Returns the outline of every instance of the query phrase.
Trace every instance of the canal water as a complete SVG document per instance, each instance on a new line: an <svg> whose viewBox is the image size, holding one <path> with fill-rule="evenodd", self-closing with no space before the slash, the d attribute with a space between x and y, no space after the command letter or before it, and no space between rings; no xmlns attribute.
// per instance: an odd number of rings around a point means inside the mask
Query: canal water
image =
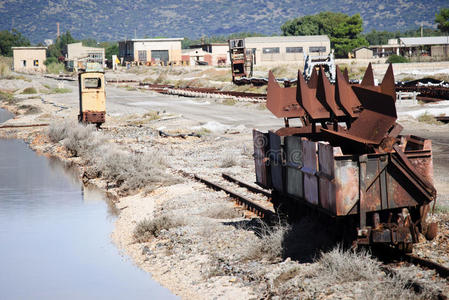
<svg viewBox="0 0 449 300"><path fill-rule="evenodd" d="M114 211L108 204L102 193L96 190L85 189L75 176L59 162L36 154L21 140L0 140L0 299L164 299L176 299L174 295L151 279L149 275L136 267L127 257L121 255L110 239L110 234L113 229ZM0 111L2 118L5 113Z"/></svg>
<svg viewBox="0 0 449 300"><path fill-rule="evenodd" d="M0 123L2 123L9 119L13 118L14 116L13 114L6 110L0 108Z"/></svg>

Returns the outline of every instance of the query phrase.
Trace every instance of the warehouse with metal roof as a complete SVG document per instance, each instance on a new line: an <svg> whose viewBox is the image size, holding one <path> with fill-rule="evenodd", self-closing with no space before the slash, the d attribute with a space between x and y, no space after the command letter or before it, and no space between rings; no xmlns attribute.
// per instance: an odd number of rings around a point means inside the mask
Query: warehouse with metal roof
<svg viewBox="0 0 449 300"><path fill-rule="evenodd" d="M449 36L436 36L432 37L406 37L398 39L401 46L401 52L406 56L430 56L434 58L445 58L449 57Z"/></svg>

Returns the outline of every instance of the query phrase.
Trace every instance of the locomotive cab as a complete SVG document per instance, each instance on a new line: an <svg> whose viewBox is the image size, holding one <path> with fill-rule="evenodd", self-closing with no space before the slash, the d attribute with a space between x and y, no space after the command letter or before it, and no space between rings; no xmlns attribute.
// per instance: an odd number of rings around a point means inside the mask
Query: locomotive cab
<svg viewBox="0 0 449 300"><path fill-rule="evenodd" d="M98 127L105 122L105 115L106 111L105 102L106 95L105 94L105 80L103 72L83 72L78 74L79 86L79 107L80 109L78 117L79 122L88 123L94 123Z"/></svg>

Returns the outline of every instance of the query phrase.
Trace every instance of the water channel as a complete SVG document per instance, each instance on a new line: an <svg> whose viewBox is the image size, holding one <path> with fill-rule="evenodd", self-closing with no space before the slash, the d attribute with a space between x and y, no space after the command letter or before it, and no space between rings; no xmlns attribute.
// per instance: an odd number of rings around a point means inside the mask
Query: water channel
<svg viewBox="0 0 449 300"><path fill-rule="evenodd" d="M165 299L176 299L174 295L154 281L148 274L134 266L128 258L123 256L110 240L110 234L113 229L114 213L101 192L84 188L73 174L59 162L36 154L22 140L0 139L0 299ZM0 122L11 116L0 109Z"/></svg>

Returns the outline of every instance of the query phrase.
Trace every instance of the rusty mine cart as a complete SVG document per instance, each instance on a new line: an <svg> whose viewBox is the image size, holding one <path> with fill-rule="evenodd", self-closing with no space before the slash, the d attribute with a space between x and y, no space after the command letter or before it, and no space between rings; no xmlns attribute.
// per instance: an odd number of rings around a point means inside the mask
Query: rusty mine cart
<svg viewBox="0 0 449 300"><path fill-rule="evenodd" d="M79 86L79 103L80 111L78 117L79 122L96 124L99 128L105 121L105 116L106 112L105 101L106 97L105 92L105 83L104 72L96 71L86 71L78 74Z"/></svg>

